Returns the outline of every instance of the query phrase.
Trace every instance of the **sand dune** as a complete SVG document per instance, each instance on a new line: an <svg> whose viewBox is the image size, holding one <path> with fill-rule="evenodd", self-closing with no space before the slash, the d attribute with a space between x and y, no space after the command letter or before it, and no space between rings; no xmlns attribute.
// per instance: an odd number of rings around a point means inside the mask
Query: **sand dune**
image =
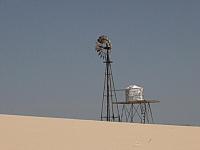
<svg viewBox="0 0 200 150"><path fill-rule="evenodd" d="M50 118L35 117L23 116L0 115L0 150L200 150L200 127L181 126L159 125L129 124L131 123L115 123L95 121L77 120L68 119Z"/></svg>

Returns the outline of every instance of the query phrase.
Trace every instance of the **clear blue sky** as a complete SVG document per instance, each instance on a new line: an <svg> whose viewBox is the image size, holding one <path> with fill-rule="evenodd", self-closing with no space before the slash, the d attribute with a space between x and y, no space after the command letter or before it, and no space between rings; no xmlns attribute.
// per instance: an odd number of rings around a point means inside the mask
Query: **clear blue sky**
<svg viewBox="0 0 200 150"><path fill-rule="evenodd" d="M113 45L112 55L113 65L113 70L116 88L123 88L130 84L134 83L143 86L145 90L145 98L157 99L162 102L153 106L154 117L157 123L172 124L200 124L200 98L199 94L200 90L200 27L200 1L196 0L129 0L125 1L113 0L108 1L104 0L78 0L6 0L0 0L0 113L58 117L89 119L99 119L100 107L102 98L104 66L101 59L97 55L94 49L96 40L101 34L105 34L109 36Z"/></svg>

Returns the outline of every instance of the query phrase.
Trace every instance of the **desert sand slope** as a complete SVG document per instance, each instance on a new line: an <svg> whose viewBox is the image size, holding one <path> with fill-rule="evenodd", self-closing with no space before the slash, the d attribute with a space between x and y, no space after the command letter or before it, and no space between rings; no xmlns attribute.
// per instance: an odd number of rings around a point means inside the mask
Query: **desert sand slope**
<svg viewBox="0 0 200 150"><path fill-rule="evenodd" d="M47 118L37 117L16 116L6 115L0 115L0 150L200 150L200 127L157 125L144 125L140 124L120 123L114 123L95 121L74 120L70 119Z"/></svg>

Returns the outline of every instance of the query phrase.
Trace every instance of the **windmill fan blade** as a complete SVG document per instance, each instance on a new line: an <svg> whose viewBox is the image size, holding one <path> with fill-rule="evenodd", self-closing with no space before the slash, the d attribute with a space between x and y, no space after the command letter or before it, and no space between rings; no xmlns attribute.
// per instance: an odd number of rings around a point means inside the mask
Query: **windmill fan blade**
<svg viewBox="0 0 200 150"><path fill-rule="evenodd" d="M96 49L100 49L99 45L96 45Z"/></svg>
<svg viewBox="0 0 200 150"><path fill-rule="evenodd" d="M100 43L101 43L101 39L100 37L96 40Z"/></svg>

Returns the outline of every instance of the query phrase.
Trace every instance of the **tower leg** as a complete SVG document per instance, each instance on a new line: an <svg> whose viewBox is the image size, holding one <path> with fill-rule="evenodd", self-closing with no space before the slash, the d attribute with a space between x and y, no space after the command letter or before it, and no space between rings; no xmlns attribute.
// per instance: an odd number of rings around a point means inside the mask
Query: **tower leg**
<svg viewBox="0 0 200 150"><path fill-rule="evenodd" d="M150 104L149 102L148 105L149 110L152 123L154 123L153 116Z"/></svg>
<svg viewBox="0 0 200 150"><path fill-rule="evenodd" d="M145 108L146 110L146 105L142 103L140 103L140 107L141 117L141 123L144 123L145 124L146 117L146 113Z"/></svg>

